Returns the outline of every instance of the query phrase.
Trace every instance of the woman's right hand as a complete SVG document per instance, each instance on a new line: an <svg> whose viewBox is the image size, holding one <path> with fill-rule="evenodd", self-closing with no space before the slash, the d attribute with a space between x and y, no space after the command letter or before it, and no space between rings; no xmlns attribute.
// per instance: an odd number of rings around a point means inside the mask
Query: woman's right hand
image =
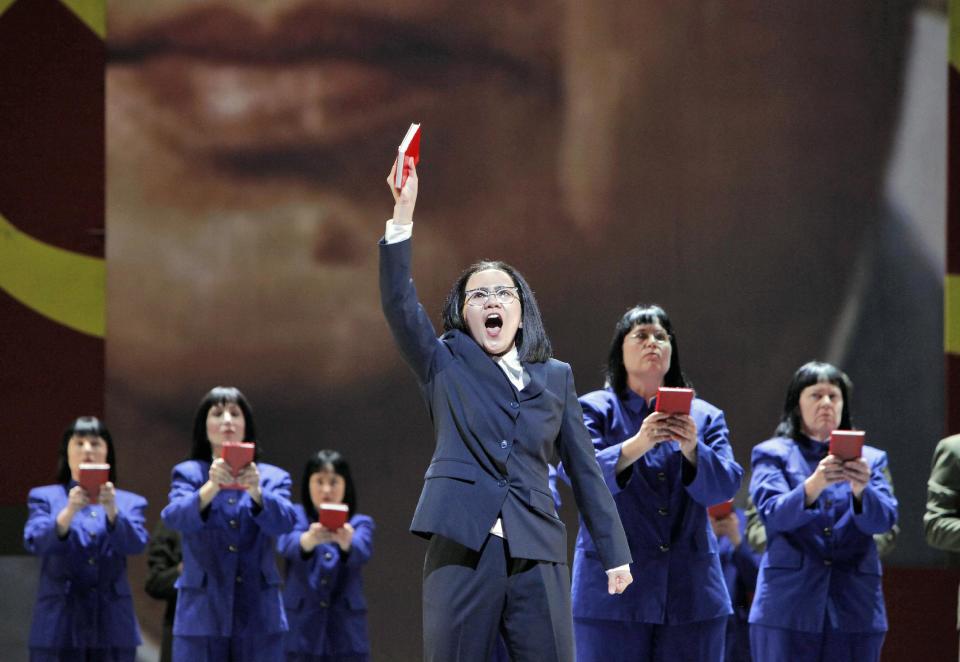
<svg viewBox="0 0 960 662"><path fill-rule="evenodd" d="M209 472L209 482L216 486L217 492L224 485L228 485L235 482L230 466L223 458L217 458L212 463Z"/></svg>
<svg viewBox="0 0 960 662"><path fill-rule="evenodd" d="M56 518L56 525L58 536L62 538L66 536L73 518L76 514L90 503L88 495L85 489L79 485L75 485L68 494L68 502L58 514Z"/></svg>
<svg viewBox="0 0 960 662"><path fill-rule="evenodd" d="M333 533L318 522L315 522L310 525L309 529L303 532L300 537L300 545L304 552L309 553L313 551L318 545L330 542L333 538Z"/></svg>
<svg viewBox="0 0 960 662"><path fill-rule="evenodd" d="M842 460L831 454L829 454L820 461L813 473L804 482L805 505L810 506L817 500L824 489L829 485L840 482L845 479Z"/></svg>
<svg viewBox="0 0 960 662"><path fill-rule="evenodd" d="M394 186L397 165L395 160L387 179L387 183L395 200L393 219L394 223L405 224L411 223L417 196L418 186L418 179L413 157L407 157L407 162L411 170L401 190Z"/></svg>
<svg viewBox="0 0 960 662"><path fill-rule="evenodd" d="M635 435L624 442L621 447L621 455L616 467L616 472L620 473L635 462L659 443L672 439L676 437L671 428L671 414L655 412L645 418L639 430Z"/></svg>

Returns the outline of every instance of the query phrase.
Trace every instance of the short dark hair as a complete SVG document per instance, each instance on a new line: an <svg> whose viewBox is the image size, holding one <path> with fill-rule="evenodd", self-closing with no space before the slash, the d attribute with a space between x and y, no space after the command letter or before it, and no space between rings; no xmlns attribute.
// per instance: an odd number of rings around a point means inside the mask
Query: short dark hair
<svg viewBox="0 0 960 662"><path fill-rule="evenodd" d="M67 486L72 478L67 456L67 450L69 442L73 436L86 437L102 437L107 445L107 457L106 461L110 466L109 479L115 486L117 482L116 456L111 434L103 422L94 416L83 416L74 420L63 433L59 451L56 482Z"/></svg>
<svg viewBox="0 0 960 662"><path fill-rule="evenodd" d="M243 441L256 444L255 453L255 460L259 461L261 453L261 447L257 439L256 427L252 410L248 400L238 388L234 387L217 386L212 389L204 396L199 405L194 419L192 445L189 460L212 461L212 450L206 431L206 420L209 411L213 406L233 403L239 406L244 416L245 429Z"/></svg>
<svg viewBox="0 0 960 662"><path fill-rule="evenodd" d="M775 431L775 435L799 440L803 433L803 425L799 405L800 395L806 387L819 383L830 383L840 389L843 401L840 429L852 429L852 413L851 398L853 386L848 376L838 368L828 363L816 361L810 361L796 370L788 388L781 419Z"/></svg>
<svg viewBox="0 0 960 662"><path fill-rule="evenodd" d="M491 269L503 271L509 275L517 288L522 308L522 327L518 329L515 341L518 352L518 357L521 361L533 363L544 362L552 357L552 347L544 327L540 311L532 290L520 272L504 262L496 260L482 260L470 266L462 272L450 289L443 307L442 319L444 332L456 329L470 334L462 312L465 304L464 295L467 281L474 273Z"/></svg>
<svg viewBox="0 0 960 662"><path fill-rule="evenodd" d="M357 502L357 495L349 464L339 451L327 449L316 452L309 457L304 467L301 485L301 500L309 522L316 522L319 518L317 510L312 501L309 488L310 478L314 473L329 470L343 478L345 482L344 502L348 507L351 515L356 514Z"/></svg>
<svg viewBox="0 0 960 662"><path fill-rule="evenodd" d="M617 395L624 395L628 387L626 370L623 360L623 347L624 339L636 325L659 323L668 334L671 346L671 364L663 380L663 386L679 388L692 388L692 384L681 369L678 342L669 317L661 306L654 304L639 304L626 311L616 325L609 349L605 374L606 380Z"/></svg>

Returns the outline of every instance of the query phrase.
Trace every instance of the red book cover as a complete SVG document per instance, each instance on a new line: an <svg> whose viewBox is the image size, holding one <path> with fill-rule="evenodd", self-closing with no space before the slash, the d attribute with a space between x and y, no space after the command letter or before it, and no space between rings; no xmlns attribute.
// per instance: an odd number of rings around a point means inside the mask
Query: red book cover
<svg viewBox="0 0 960 662"><path fill-rule="evenodd" d="M81 463L79 466L79 473L78 482L86 491L91 503L97 503L101 486L109 481L109 477L110 465L97 463Z"/></svg>
<svg viewBox="0 0 960 662"><path fill-rule="evenodd" d="M694 394L693 389L685 388L660 387L656 399L655 411L670 414L689 414Z"/></svg>
<svg viewBox="0 0 960 662"><path fill-rule="evenodd" d="M729 516L733 511L733 499L707 507L707 510L710 517L716 520L723 519Z"/></svg>
<svg viewBox="0 0 960 662"><path fill-rule="evenodd" d="M407 157L412 157L415 165L419 163L420 155L420 139L421 135L420 124L416 123L412 123L398 149L394 186L398 189L402 188L410 172L410 167L407 161Z"/></svg>
<svg viewBox="0 0 960 662"><path fill-rule="evenodd" d="M336 530L341 528L347 520L349 509L347 505L343 504L321 504L319 515L319 522L326 528L330 530Z"/></svg>
<svg viewBox="0 0 960 662"><path fill-rule="evenodd" d="M233 476L236 477L242 468L253 461L255 452L255 444L244 442L224 442L222 445L221 456L227 463L230 467ZM221 485L221 489L245 489L242 485L234 483L227 485Z"/></svg>
<svg viewBox="0 0 960 662"><path fill-rule="evenodd" d="M859 458L862 454L862 449L865 439L865 431L841 430L836 430L831 433L830 439L829 452L843 461Z"/></svg>

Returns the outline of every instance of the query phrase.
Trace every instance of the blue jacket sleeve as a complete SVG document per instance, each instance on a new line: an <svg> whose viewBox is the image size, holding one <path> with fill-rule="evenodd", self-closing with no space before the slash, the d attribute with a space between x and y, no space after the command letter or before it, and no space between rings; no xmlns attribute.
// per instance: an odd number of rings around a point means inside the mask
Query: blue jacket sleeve
<svg viewBox="0 0 960 662"><path fill-rule="evenodd" d="M789 532L808 524L820 515L819 502L812 504L810 508L805 507L805 498L803 482L791 487L787 479L784 455L775 451L775 440L757 445L752 452L752 476L750 486L750 493L766 531L768 541L774 532Z"/></svg>
<svg viewBox="0 0 960 662"><path fill-rule="evenodd" d="M253 520L262 531L272 536L278 536L292 530L297 520L296 510L290 500L291 486L291 478L286 471L277 469L267 472L265 470L261 478L261 499L262 503L259 512L255 512Z"/></svg>
<svg viewBox="0 0 960 662"><path fill-rule="evenodd" d="M207 476L200 475L200 466L186 461L174 467L172 474L171 487L169 495L169 502L162 512L161 517L167 526L182 533L198 531L205 527L206 520L202 515L200 508L199 490L205 481Z"/></svg>
<svg viewBox="0 0 960 662"><path fill-rule="evenodd" d="M148 502L141 496L131 493L126 493L122 501L118 493L117 499L118 513L113 525L107 527L109 537L115 549L126 555L138 554L143 551L149 538L145 525L145 510Z"/></svg>
<svg viewBox="0 0 960 662"><path fill-rule="evenodd" d="M684 486L691 498L702 506L707 507L734 497L740 486L744 469L735 461L729 441L729 431L722 411L716 410L714 414L708 416L704 421L704 429L701 438L698 442L696 467L691 467L694 471L693 479Z"/></svg>
<svg viewBox="0 0 960 662"><path fill-rule="evenodd" d="M426 384L437 369L434 363L440 352L440 344L432 323L419 301L411 275L412 238L392 244L380 243L380 283L381 305L389 326L404 359L416 374L421 384Z"/></svg>
<svg viewBox="0 0 960 662"><path fill-rule="evenodd" d="M66 537L62 539L57 535L55 519L58 513L52 512L52 504L39 490L35 489L30 491L28 498L28 517L24 530L24 545L27 551L35 555L66 554L71 548L71 536L69 530Z"/></svg>
<svg viewBox="0 0 960 662"><path fill-rule="evenodd" d="M884 471L888 462L886 452L877 451L877 455L871 463L871 476L870 481L861 494L861 505L859 509L852 508L854 523L861 532L869 535L885 533L891 529L897 522L898 502L892 491Z"/></svg>
<svg viewBox="0 0 960 662"><path fill-rule="evenodd" d="M586 526L595 544L604 568L609 570L632 562L625 533L615 504L598 465L583 419L583 412L574 390L572 370L566 365L566 402L558 442L558 448L565 472L570 477L575 499Z"/></svg>
<svg viewBox="0 0 960 662"><path fill-rule="evenodd" d="M348 567L358 567L364 565L370 560L373 550L373 536L375 528L373 520L368 517L364 517L355 519L354 524L355 530L351 547L346 559L346 563Z"/></svg>

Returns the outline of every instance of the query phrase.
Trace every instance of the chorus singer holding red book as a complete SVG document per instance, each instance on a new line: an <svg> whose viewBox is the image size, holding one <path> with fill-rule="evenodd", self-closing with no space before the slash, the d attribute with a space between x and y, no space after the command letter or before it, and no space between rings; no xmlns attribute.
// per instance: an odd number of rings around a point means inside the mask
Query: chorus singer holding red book
<svg viewBox="0 0 960 662"><path fill-rule="evenodd" d="M439 336L419 300L411 276L413 214L418 188L417 172L411 161L410 175L401 189L394 188L396 164L387 181L396 205L380 245L381 306L403 357L413 371L427 403L435 432L435 444L410 531L430 540L423 571L424 660L484 662L492 656L498 632L502 634L512 661L572 661L574 656L565 527L557 515L548 482L548 461L558 455L571 478L575 500L596 543L599 560L596 572L611 594L623 592L632 580L628 566L632 557L614 504L596 462L577 400L570 366L552 358L552 349L532 290L517 269L499 261L480 261L463 271L452 286L443 307L443 334Z"/></svg>
<svg viewBox="0 0 960 662"><path fill-rule="evenodd" d="M291 478L285 470L256 460L241 467L231 467L221 455L225 443L245 442L255 444L254 460L260 451L253 414L246 397L235 387L215 387L203 397L194 419L191 459L174 466L169 501L162 513L163 523L182 534L183 568L177 583L178 595L174 623L173 659L194 662L254 662L283 659L283 635L288 628L280 591L281 580L274 556L275 538L292 530L297 515L290 500Z"/></svg>
<svg viewBox="0 0 960 662"><path fill-rule="evenodd" d="M127 556L142 553L148 538L145 523L146 500L139 495L117 488L116 454L110 433L100 419L88 416L76 419L65 431L60 447L56 484L31 489L29 496L29 516L23 533L26 550L42 558L37 597L29 640L31 661L94 660L109 662L133 662L141 640L126 572ZM83 463L109 465L107 480L101 485L95 502L79 480Z"/></svg>

